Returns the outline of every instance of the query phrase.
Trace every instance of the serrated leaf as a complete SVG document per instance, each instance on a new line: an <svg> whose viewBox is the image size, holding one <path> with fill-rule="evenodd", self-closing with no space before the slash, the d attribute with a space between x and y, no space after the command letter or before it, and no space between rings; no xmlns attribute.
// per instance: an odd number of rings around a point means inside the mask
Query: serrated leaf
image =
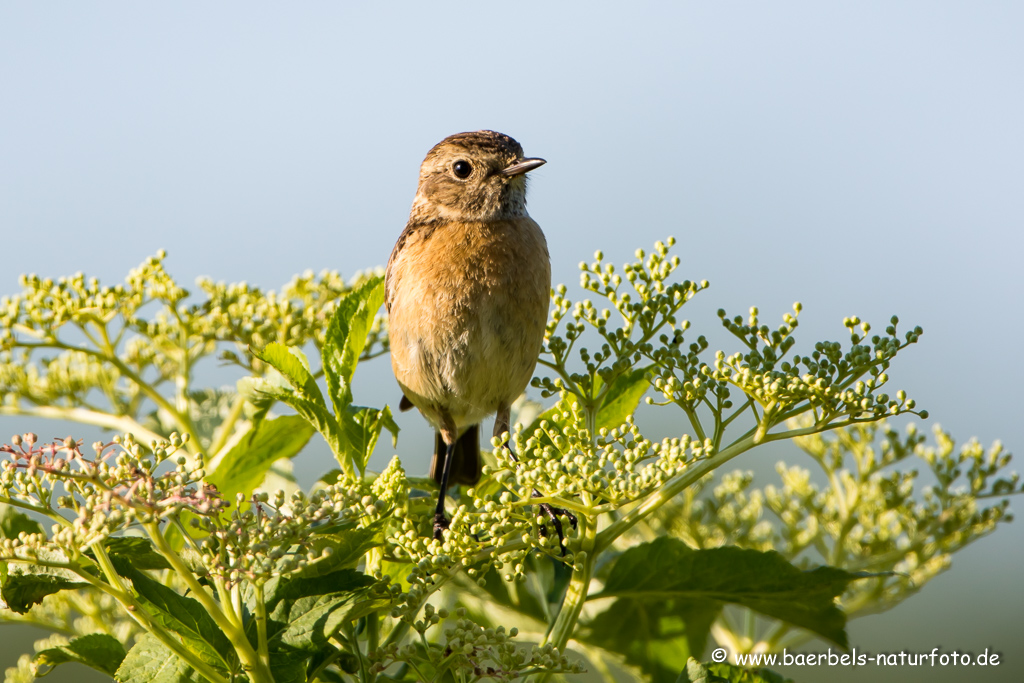
<svg viewBox="0 0 1024 683"><path fill-rule="evenodd" d="M8 539L17 539L19 534L23 532L30 534L46 534L41 524L13 506L6 504L0 504L0 537Z"/></svg>
<svg viewBox="0 0 1024 683"><path fill-rule="evenodd" d="M728 546L714 549L693 550L677 539L664 537L630 549L621 555L612 568L603 592L592 598L613 596L645 601L708 599L743 605L763 614L809 630L845 648L847 644L845 629L846 616L835 604L835 598L840 595L851 581L869 576L826 566L807 571L796 568L775 551L764 552Z"/></svg>
<svg viewBox="0 0 1024 683"><path fill-rule="evenodd" d="M5 562L0 577L0 597L8 608L19 614L26 614L33 605L41 603L46 596L65 590L81 588L89 585L69 569L42 566L25 562ZM39 559L47 561L66 562L67 558L56 553L41 552Z"/></svg>
<svg viewBox="0 0 1024 683"><path fill-rule="evenodd" d="M344 433L343 443L345 452L356 464L359 471L363 472L379 438L382 429L387 428L397 439L398 427L393 418L389 406L379 409L364 407L348 406L338 418Z"/></svg>
<svg viewBox="0 0 1024 683"><path fill-rule="evenodd" d="M278 665L306 659L320 650L346 621L351 622L390 603L386 598L372 596L367 589L376 582L370 577L352 569L343 569L325 575L312 577L290 577L268 582L265 602L268 612L267 633L272 656L278 658ZM256 624L250 624L251 631Z"/></svg>
<svg viewBox="0 0 1024 683"><path fill-rule="evenodd" d="M177 633L186 647L204 662L217 668L231 670L237 662L234 648L206 610L197 600L182 595L137 570L123 558L111 557L112 561L118 573L131 581L139 600L162 626Z"/></svg>
<svg viewBox="0 0 1024 683"><path fill-rule="evenodd" d="M262 349L252 351L255 356L272 367L284 376L298 394L302 397L322 405L326 408L322 393L309 368L308 360L300 349L295 348L276 342L272 342ZM267 390L273 390L273 386L268 382Z"/></svg>
<svg viewBox="0 0 1024 683"><path fill-rule="evenodd" d="M297 394L291 392L290 394L278 396L277 399L291 407L317 431L322 435L336 456L343 451L343 442L340 426L324 404L303 398Z"/></svg>
<svg viewBox="0 0 1024 683"><path fill-rule="evenodd" d="M115 679L120 683L197 683L203 680L201 676L151 634L143 634L124 658L115 675Z"/></svg>
<svg viewBox="0 0 1024 683"><path fill-rule="evenodd" d="M352 401L350 384L360 356L366 344L366 337L374 318L384 301L384 279L375 275L353 288L338 304L326 329L322 357L326 379L336 415L340 417Z"/></svg>
<svg viewBox="0 0 1024 683"><path fill-rule="evenodd" d="M273 578L265 584L264 598L267 611L271 614L285 614L290 608L290 604L296 600L304 597L319 596L332 593L351 592L360 592L374 584L374 578L353 569L342 569L326 574L307 577L289 576Z"/></svg>
<svg viewBox="0 0 1024 683"><path fill-rule="evenodd" d="M58 665L71 662L76 662L113 676L127 654L120 641L110 635L96 633L73 639L68 644L40 651L35 655L34 662L36 676L44 676Z"/></svg>
<svg viewBox="0 0 1024 683"><path fill-rule="evenodd" d="M612 429L621 426L627 417L635 412L640 402L650 385L646 377L647 368L639 368L622 374L615 379L607 394L603 397L597 413L596 427ZM553 421L555 415L564 409L558 403L539 414L524 432L529 435L539 429L542 421ZM601 389L601 379L596 377L595 392ZM579 398L569 393L568 400L576 404Z"/></svg>
<svg viewBox="0 0 1024 683"><path fill-rule="evenodd" d="M290 459L300 452L308 442L315 430L312 424L304 416L289 415L259 422L222 458L214 471L206 479L216 486L225 500L233 500L237 493L249 494L263 482L270 467L277 459Z"/></svg>
<svg viewBox="0 0 1024 683"><path fill-rule="evenodd" d="M767 669L760 668L754 669L746 669L726 663L712 663L702 664L692 657L688 661L676 680L676 683L793 683L793 681Z"/></svg>
<svg viewBox="0 0 1024 683"><path fill-rule="evenodd" d="M312 577L325 575L341 569L353 569L367 552L373 548L382 546L384 542L383 537L384 520L380 520L364 528L346 530L325 535L318 529L318 534L310 543L311 554L319 555L328 548L331 553L326 557L302 569L297 575L301 577Z"/></svg>

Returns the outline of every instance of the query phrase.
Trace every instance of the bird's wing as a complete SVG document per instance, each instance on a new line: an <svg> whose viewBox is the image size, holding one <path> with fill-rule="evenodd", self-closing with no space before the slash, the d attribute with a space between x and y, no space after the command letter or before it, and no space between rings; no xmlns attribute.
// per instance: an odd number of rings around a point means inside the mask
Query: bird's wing
<svg viewBox="0 0 1024 683"><path fill-rule="evenodd" d="M392 303L399 278L395 270L397 260L410 235L416 230L416 224L412 223L408 223L400 235L393 248L388 261L385 272L385 302L386 310L390 313Z"/></svg>
<svg viewBox="0 0 1024 683"><path fill-rule="evenodd" d="M403 250L411 238L427 239L437 226L437 222L409 222L404 228L391 252L385 272L385 302L386 310L390 313L393 301L401 280L397 263Z"/></svg>

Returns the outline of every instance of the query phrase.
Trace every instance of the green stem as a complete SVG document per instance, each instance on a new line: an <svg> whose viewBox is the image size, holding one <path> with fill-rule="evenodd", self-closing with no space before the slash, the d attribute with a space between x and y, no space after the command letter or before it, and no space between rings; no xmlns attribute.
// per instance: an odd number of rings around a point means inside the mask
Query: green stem
<svg viewBox="0 0 1024 683"><path fill-rule="evenodd" d="M198 580L191 570L176 552L172 549L156 523L150 522L142 525L158 551L164 556L188 587L194 597L203 607L232 643L252 683L273 683L274 679L269 669L262 661L249 642L244 630L229 617L205 587Z"/></svg>
<svg viewBox="0 0 1024 683"><path fill-rule="evenodd" d="M706 459L697 462L673 479L669 480L664 486L648 495L641 503L597 535L595 549L598 554L610 546L612 542L636 524L707 474L731 459L753 447L755 443L753 435L749 435L731 444L725 449Z"/></svg>
<svg viewBox="0 0 1024 683"><path fill-rule="evenodd" d="M155 621L145 607L135 598L113 566L102 544L96 544L93 548L96 559L109 585L103 583L97 579L85 573L78 574L96 587L111 595L125 608L128 614L148 632L211 683L228 683L224 677L185 647L176 637Z"/></svg>
<svg viewBox="0 0 1024 683"><path fill-rule="evenodd" d="M359 680L363 683L367 683L367 667L353 626L350 622L341 628L349 646L356 656L359 666Z"/></svg>
<svg viewBox="0 0 1024 683"><path fill-rule="evenodd" d="M265 666L269 668L270 663L267 628L267 617L266 606L264 600L264 587L261 582L260 584L255 585L255 617L257 629L258 649L258 656Z"/></svg>
<svg viewBox="0 0 1024 683"><path fill-rule="evenodd" d="M81 352L113 365L122 375L137 385L142 392L159 407L163 409L174 417L183 434L189 434L189 451L195 453L200 451L202 447L197 431L188 414L181 414L165 398L115 355L111 355L92 349L75 347L55 340L48 343L31 344L19 343L16 347L29 348L54 348L68 351Z"/></svg>
<svg viewBox="0 0 1024 683"><path fill-rule="evenodd" d="M543 643L550 643L563 652L574 632L584 604L588 596L592 576L598 552L596 546L597 535L595 523L583 517L579 521L580 530L579 539L579 549L576 553L577 568L575 566L560 610L553 626L545 638ZM579 556L585 553L584 558Z"/></svg>
<svg viewBox="0 0 1024 683"><path fill-rule="evenodd" d="M55 521L65 527L72 527L73 523L62 516L49 507L33 505L29 503L22 502L16 499L0 496L0 503L9 505L34 512L45 516Z"/></svg>
<svg viewBox="0 0 1024 683"><path fill-rule="evenodd" d="M0 415L7 415L37 417L48 419L65 420L98 426L121 433L129 432L145 440L139 445L147 446L152 441L164 441L163 437L147 429L131 418L126 416L118 416L77 407L73 408L54 406L36 406L28 407L4 405L0 407Z"/></svg>
<svg viewBox="0 0 1024 683"><path fill-rule="evenodd" d="M379 615L376 611L367 616L367 655L372 654L379 647L380 629Z"/></svg>
<svg viewBox="0 0 1024 683"><path fill-rule="evenodd" d="M230 413L221 424L216 438L210 446L208 452L210 458L216 457L224 447L234 431L234 426L243 412L244 406L246 402L244 396L238 395L235 399Z"/></svg>
<svg viewBox="0 0 1024 683"><path fill-rule="evenodd" d="M430 596L439 590L457 575L461 570L461 565L456 565L445 572L443 577L436 581L424 594L420 599L414 614L418 614ZM384 642L383 647L387 647L394 643L400 642L408 632L410 625L408 621L400 620L390 632ZM486 551L477 555L476 558L493 556L493 552Z"/></svg>

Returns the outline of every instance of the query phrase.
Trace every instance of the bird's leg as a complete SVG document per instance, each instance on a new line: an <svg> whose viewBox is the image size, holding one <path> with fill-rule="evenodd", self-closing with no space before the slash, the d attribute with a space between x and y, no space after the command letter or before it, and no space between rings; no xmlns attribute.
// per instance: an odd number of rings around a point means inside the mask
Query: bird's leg
<svg viewBox="0 0 1024 683"><path fill-rule="evenodd" d="M494 432L493 436L501 439L506 432L510 432L510 407L506 406L500 406L495 416ZM502 446L508 445L508 440L502 441ZM513 459L516 459L513 453Z"/></svg>
<svg viewBox="0 0 1024 683"><path fill-rule="evenodd" d="M565 510L554 507L546 503L542 503L538 505L552 522L558 536L562 555L565 555L564 533L559 516L563 515L568 518L574 530L578 528L578 520L573 514ZM510 408L502 405L496 413L494 431L494 436L501 439L505 433L510 431L509 427L510 419ZM512 459L518 463L518 458L509 446L508 451ZM534 488L532 496L536 498L543 495ZM542 526L540 530L541 535L546 536L547 532L546 526ZM508 446L508 440L502 442L502 446Z"/></svg>
<svg viewBox="0 0 1024 683"><path fill-rule="evenodd" d="M442 541L443 531L449 528L449 521L445 514L445 501L454 455L455 446L458 436L457 432L453 425L449 425L450 420L445 420L446 424L441 429L442 438L446 446L446 451L442 471L440 487L433 525L433 538Z"/></svg>

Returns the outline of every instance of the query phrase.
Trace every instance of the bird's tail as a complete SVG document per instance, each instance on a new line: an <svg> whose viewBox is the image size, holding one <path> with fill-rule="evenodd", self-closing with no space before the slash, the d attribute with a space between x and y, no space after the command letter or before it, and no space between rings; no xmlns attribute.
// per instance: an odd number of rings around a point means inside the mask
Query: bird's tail
<svg viewBox="0 0 1024 683"><path fill-rule="evenodd" d="M481 474L481 460L479 440L479 425L472 425L458 439L455 445L450 475L449 485L455 484L471 486L478 482ZM435 439L435 450L430 469L430 477L440 485L446 451L446 446L439 431Z"/></svg>

